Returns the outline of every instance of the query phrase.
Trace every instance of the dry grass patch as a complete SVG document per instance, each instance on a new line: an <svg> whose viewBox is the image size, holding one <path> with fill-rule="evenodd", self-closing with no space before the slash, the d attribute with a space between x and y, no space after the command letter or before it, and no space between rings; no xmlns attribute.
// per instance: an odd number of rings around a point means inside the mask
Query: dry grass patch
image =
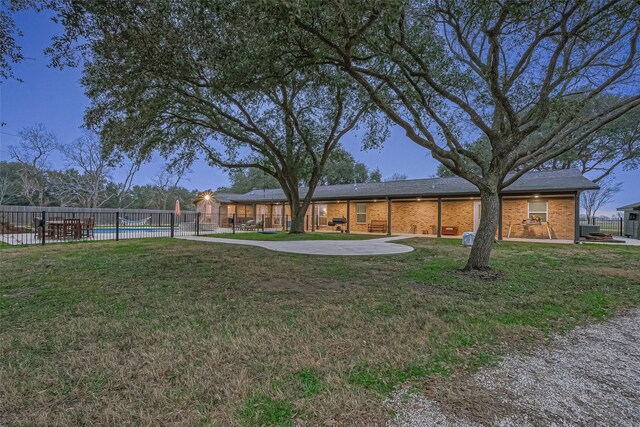
<svg viewBox="0 0 640 427"><path fill-rule="evenodd" d="M410 239L417 251L393 257L319 257L274 253L262 249L163 239L146 240L0 250L0 382L0 424L37 425L175 424L180 425L381 425L388 416L380 402L394 387L463 370L473 370L493 360L495 354L553 331L567 329L591 316L609 316L615 309L640 303L640 272L631 268L640 261L640 253L617 247L591 248L500 243L495 253L496 277L491 281L457 272L469 251L453 240ZM637 274L593 276L585 273L584 267L603 265Z"/></svg>

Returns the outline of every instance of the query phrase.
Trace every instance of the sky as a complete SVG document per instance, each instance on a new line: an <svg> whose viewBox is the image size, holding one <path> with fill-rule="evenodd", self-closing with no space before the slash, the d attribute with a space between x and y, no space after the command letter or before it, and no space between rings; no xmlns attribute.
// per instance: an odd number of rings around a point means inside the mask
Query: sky
<svg viewBox="0 0 640 427"><path fill-rule="evenodd" d="M52 36L61 33L61 27L51 21L48 14L25 11L16 15L16 24L24 34L19 39L26 61L15 66L14 72L23 82L12 80L0 83L0 121L6 124L0 128L0 160L9 160L8 146L17 143L19 129L41 123L55 133L61 143L70 143L81 135L84 112L89 103L80 83L82 72L80 68L55 69L48 67L49 59L42 51L49 45ZM434 175L438 164L427 150L410 141L401 129L394 127L381 148L367 151L362 150L358 133L348 134L343 141L345 148L352 153L357 160L365 163L371 169L378 167L386 178L395 173L405 174L410 178L424 178ZM185 187L202 190L228 185L228 176L224 170L210 167L203 161L197 161L182 183ZM640 201L640 170L630 171L618 171L615 178L622 183L622 191L598 213L609 215L614 214L617 207ZM157 155L149 164L145 164L135 178L136 184L148 184L164 167L164 161ZM54 159L54 167L64 167L63 159ZM116 171L114 179L124 179L124 171Z"/></svg>

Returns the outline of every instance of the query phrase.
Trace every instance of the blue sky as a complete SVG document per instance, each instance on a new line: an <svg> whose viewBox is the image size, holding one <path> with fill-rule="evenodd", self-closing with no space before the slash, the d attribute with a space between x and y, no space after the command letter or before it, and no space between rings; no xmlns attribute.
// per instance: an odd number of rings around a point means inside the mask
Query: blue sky
<svg viewBox="0 0 640 427"><path fill-rule="evenodd" d="M47 67L49 60L43 53L43 49L50 43L51 37L62 30L51 21L46 13L22 12L16 16L16 23L25 35L19 39L26 60L15 67L15 72L24 82L9 81L0 84L0 120L7 124L0 129L0 159L8 160L8 146L18 141L17 134L21 128L41 122L55 133L61 142L70 142L80 136L84 110L89 103L80 84L81 69L70 68L59 70ZM357 134L348 135L343 144L360 161L364 162L371 168L379 167L386 178L396 172L405 174L410 178L423 178L434 174L438 163L432 159L428 151L407 139L399 128L393 128L389 138L380 150L362 151ZM183 183L187 187L202 190L228 184L227 174L223 170L210 167L201 161L196 163ZM620 171L616 173L617 179L623 183L623 189L611 203L603 209L601 213L613 214L616 207L640 201L640 170L626 172ZM163 166L162 159L158 158L143 167L136 180L140 184L149 183ZM122 172L115 173L115 179L121 178ZM59 159L56 166L61 167L62 163Z"/></svg>

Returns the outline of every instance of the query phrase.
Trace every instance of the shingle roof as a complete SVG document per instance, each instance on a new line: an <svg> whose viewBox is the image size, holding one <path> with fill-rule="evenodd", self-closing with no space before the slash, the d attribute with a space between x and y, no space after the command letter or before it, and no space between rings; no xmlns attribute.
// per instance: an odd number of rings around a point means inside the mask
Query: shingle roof
<svg viewBox="0 0 640 427"><path fill-rule="evenodd" d="M450 178L434 178L392 181L376 183L367 183L320 186L315 189L313 200L366 199L391 197L395 198L404 197L472 196L480 194L476 186L459 177ZM528 193L538 192L543 193L553 193L599 189L597 185L580 174L579 170L571 169L561 170L527 172L515 182L505 189L501 194ZM286 197L281 189L268 189L264 190L254 190L242 195L226 195L225 197L235 202L281 202L286 201ZM300 187L300 197L305 197L307 189ZM217 198L222 193L216 193Z"/></svg>
<svg viewBox="0 0 640 427"><path fill-rule="evenodd" d="M638 203L635 203L627 205L617 208L618 211L633 210L640 210L640 202L636 202Z"/></svg>
<svg viewBox="0 0 640 427"><path fill-rule="evenodd" d="M196 204L204 199L205 195L210 194L208 195L213 195L218 202L227 203L232 202L235 198L243 196L242 194L225 193L215 192L210 189L198 193L200 194L194 199L192 203Z"/></svg>

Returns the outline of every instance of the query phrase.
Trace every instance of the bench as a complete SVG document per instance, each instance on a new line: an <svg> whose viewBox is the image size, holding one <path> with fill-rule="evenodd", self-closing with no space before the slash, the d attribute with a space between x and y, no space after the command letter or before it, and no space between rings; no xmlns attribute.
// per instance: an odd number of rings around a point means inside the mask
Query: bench
<svg viewBox="0 0 640 427"><path fill-rule="evenodd" d="M444 235L452 235L454 236L459 234L459 228L456 226L443 226L441 230L441 234Z"/></svg>
<svg viewBox="0 0 640 427"><path fill-rule="evenodd" d="M385 220L372 220L369 225L368 227L368 231L371 232L386 232L387 230L387 221Z"/></svg>

